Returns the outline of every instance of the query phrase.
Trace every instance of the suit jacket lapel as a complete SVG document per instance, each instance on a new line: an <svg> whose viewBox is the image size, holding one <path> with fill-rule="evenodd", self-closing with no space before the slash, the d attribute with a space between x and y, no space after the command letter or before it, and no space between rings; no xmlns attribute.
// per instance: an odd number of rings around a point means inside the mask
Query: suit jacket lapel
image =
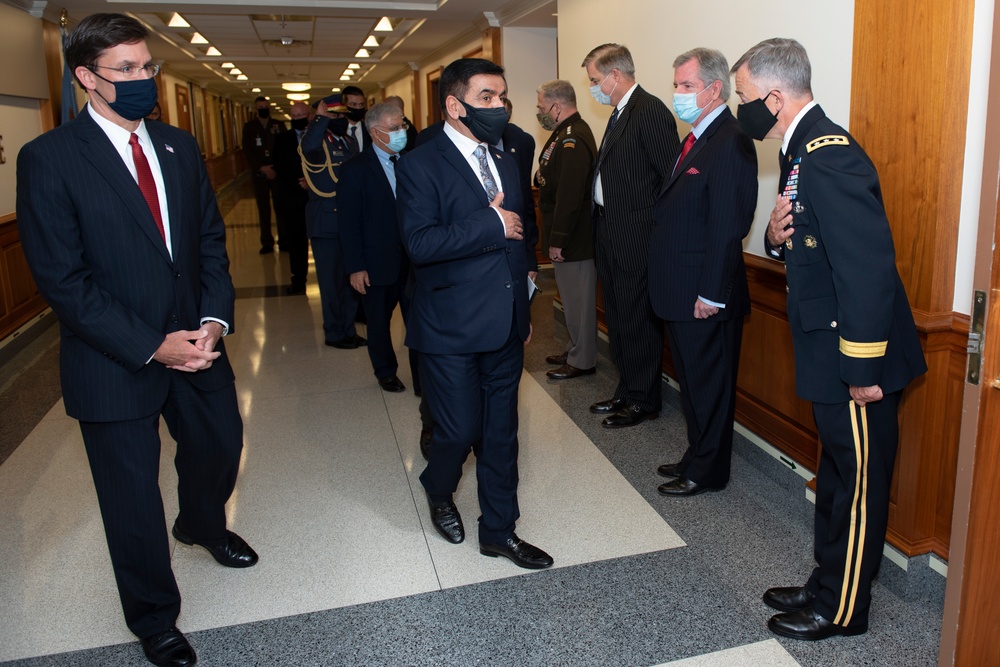
<svg viewBox="0 0 1000 667"><path fill-rule="evenodd" d="M438 146L446 160L462 175L473 190L488 204L485 188L477 173L473 171L471 166L452 141L443 130L437 137L438 142ZM495 149L494 154L499 153Z"/></svg>
<svg viewBox="0 0 1000 667"><path fill-rule="evenodd" d="M88 108L70 126L76 128L81 142L80 149L84 156L92 165L97 173L101 174L115 193L121 198L126 207L143 231L160 250L167 261L170 261L169 254L146 202L135 181L118 152L99 125L90 116L92 111Z"/></svg>
<svg viewBox="0 0 1000 667"><path fill-rule="evenodd" d="M395 201L395 197L390 183L381 162L381 160L374 149L370 151L366 150L362 152L363 159L367 161L367 169L371 172L369 178L373 178L383 192L382 196L388 201Z"/></svg>
<svg viewBox="0 0 1000 667"><path fill-rule="evenodd" d="M698 154L705 148L719 128L732 115L727 106L712 122L695 142L682 162L676 166L671 176L662 188L661 193L669 189L697 158Z"/></svg>
<svg viewBox="0 0 1000 667"><path fill-rule="evenodd" d="M171 240L171 248L180 248L177 239L183 236L182 227L185 223L184 217L180 214L183 206L182 201L181 182L178 161L176 153L167 149L167 145L154 123L147 123L146 126L160 166L166 192ZM167 259L172 261L164 243L160 243L158 247L162 247L163 252ZM160 235L154 224L157 240Z"/></svg>

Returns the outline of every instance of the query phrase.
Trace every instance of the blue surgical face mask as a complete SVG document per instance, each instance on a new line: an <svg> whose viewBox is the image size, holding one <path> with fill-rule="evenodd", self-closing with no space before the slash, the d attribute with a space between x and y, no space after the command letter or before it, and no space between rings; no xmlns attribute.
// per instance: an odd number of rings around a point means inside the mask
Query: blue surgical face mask
<svg viewBox="0 0 1000 667"><path fill-rule="evenodd" d="M590 93L595 100L600 104L605 105L611 105L611 94L613 94L617 86L617 80L610 94L604 93L600 88L610 75L611 71L608 74L600 84L597 84L590 87Z"/></svg>
<svg viewBox="0 0 1000 667"><path fill-rule="evenodd" d="M397 153L401 152L406 147L407 141L407 135L406 130L402 129L387 132L390 140L385 144L390 151Z"/></svg>
<svg viewBox="0 0 1000 667"><path fill-rule="evenodd" d="M95 90L115 113L122 118L129 121L138 121L152 112L158 100L158 93L155 80L151 78L121 81L110 81L92 69L92 73L99 78L113 85L115 89L115 102L109 102L99 91Z"/></svg>
<svg viewBox="0 0 1000 667"><path fill-rule="evenodd" d="M697 93L674 93L673 98L673 108L678 118L684 122L691 124L698 119L705 107L697 107L697 96L709 88L707 87Z"/></svg>

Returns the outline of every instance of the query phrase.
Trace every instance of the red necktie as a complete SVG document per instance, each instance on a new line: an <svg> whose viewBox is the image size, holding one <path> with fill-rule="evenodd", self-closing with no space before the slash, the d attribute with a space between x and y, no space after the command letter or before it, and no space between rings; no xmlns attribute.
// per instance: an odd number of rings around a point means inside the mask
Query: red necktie
<svg viewBox="0 0 1000 667"><path fill-rule="evenodd" d="M697 137L690 132L687 136L682 148L680 155L674 169L675 173L695 142Z"/></svg>
<svg viewBox="0 0 1000 667"><path fill-rule="evenodd" d="M147 159L143 152L136 134L132 133L129 141L137 174L139 187L149 207L161 236L165 240L165 232L160 209L155 181Z"/></svg>

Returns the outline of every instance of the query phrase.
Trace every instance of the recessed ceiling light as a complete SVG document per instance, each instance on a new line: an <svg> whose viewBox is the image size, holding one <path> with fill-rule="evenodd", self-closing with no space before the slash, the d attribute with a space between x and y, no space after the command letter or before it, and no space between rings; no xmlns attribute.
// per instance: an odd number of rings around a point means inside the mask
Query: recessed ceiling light
<svg viewBox="0 0 1000 667"><path fill-rule="evenodd" d="M206 52L207 57L208 56L222 56L222 54L216 47L212 46L210 46Z"/></svg>
<svg viewBox="0 0 1000 667"><path fill-rule="evenodd" d="M379 44L376 38L371 34L366 40L363 45L365 47L378 47Z"/></svg>
<svg viewBox="0 0 1000 667"><path fill-rule="evenodd" d="M352 63L348 65L348 68L355 70L361 69L361 68L360 64L356 63Z"/></svg>
<svg viewBox="0 0 1000 667"><path fill-rule="evenodd" d="M283 90L299 93L310 90L311 88L311 83L291 82L289 83L282 83L281 86ZM294 99L299 99L297 98L291 98Z"/></svg>
<svg viewBox="0 0 1000 667"><path fill-rule="evenodd" d="M170 19L168 23L168 27L190 27L190 24L179 14L175 12Z"/></svg>
<svg viewBox="0 0 1000 667"><path fill-rule="evenodd" d="M230 70L229 74L232 76L237 76L243 73L242 72L239 68L234 68Z"/></svg>
<svg viewBox="0 0 1000 667"><path fill-rule="evenodd" d="M237 76L237 80L240 81L244 81L248 80L248 77L246 75L242 74L241 74Z"/></svg>
<svg viewBox="0 0 1000 667"><path fill-rule="evenodd" d="M220 65L221 68L226 69L234 68L235 66L233 63L229 62L225 62Z"/></svg>
<svg viewBox="0 0 1000 667"><path fill-rule="evenodd" d="M387 17L382 17L374 29L376 31L387 32L391 32L393 29L390 19Z"/></svg>
<svg viewBox="0 0 1000 667"><path fill-rule="evenodd" d="M342 81L349 81L352 79L348 76L341 76L340 79Z"/></svg>
<svg viewBox="0 0 1000 667"><path fill-rule="evenodd" d="M258 93L261 92L261 89L257 87L255 87L251 89L251 93L252 92Z"/></svg>
<svg viewBox="0 0 1000 667"><path fill-rule="evenodd" d="M360 48L357 52L354 57L359 58L368 58L370 57L370 53L364 48Z"/></svg>
<svg viewBox="0 0 1000 667"><path fill-rule="evenodd" d="M199 33L200 32L195 32L191 37L190 42L192 44L207 44L210 42Z"/></svg>
<svg viewBox="0 0 1000 667"><path fill-rule="evenodd" d="M341 88L339 87L335 87L331 89L331 92L337 93L335 92L341 92Z"/></svg>
<svg viewBox="0 0 1000 667"><path fill-rule="evenodd" d="M355 71L350 69L345 69L342 76L351 77L355 74Z"/></svg>
<svg viewBox="0 0 1000 667"><path fill-rule="evenodd" d="M294 101L302 101L306 100L310 98L310 94L302 92L298 93L293 92L286 95L287 98Z"/></svg>

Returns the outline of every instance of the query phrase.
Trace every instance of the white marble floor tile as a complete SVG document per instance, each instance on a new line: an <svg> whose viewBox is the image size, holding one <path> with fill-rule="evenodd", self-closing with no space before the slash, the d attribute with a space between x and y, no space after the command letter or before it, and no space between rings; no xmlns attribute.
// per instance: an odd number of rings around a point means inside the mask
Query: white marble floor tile
<svg viewBox="0 0 1000 667"><path fill-rule="evenodd" d="M774 639L672 662L656 667L800 667L798 662Z"/></svg>
<svg viewBox="0 0 1000 667"><path fill-rule="evenodd" d="M519 503L522 515L516 528L519 536L552 554L557 568L683 546L684 543L546 393L530 375L523 374L520 387ZM478 505L474 456L470 455L455 500L463 517L468 538L460 545L451 545L438 536L430 522L424 493L418 478L425 465L419 453L420 425L416 400L402 400L386 402L398 437L420 515L443 589L529 573L502 558L486 558L479 554L477 534Z"/></svg>

